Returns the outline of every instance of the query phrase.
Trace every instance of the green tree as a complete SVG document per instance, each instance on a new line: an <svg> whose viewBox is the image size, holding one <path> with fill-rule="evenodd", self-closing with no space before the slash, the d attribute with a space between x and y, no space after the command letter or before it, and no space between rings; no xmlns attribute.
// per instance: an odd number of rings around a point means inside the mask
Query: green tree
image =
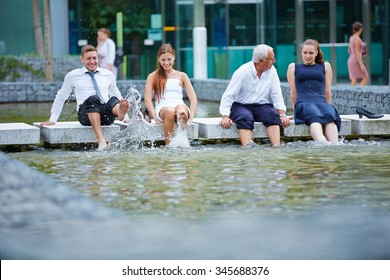
<svg viewBox="0 0 390 280"><path fill-rule="evenodd" d="M34 35L36 48L36 52L39 56L43 56L44 54L43 38L42 33L41 19L40 16L39 0L32 0L33 7L33 11L34 31Z"/></svg>
<svg viewBox="0 0 390 280"><path fill-rule="evenodd" d="M49 82L53 81L52 59L52 54L51 35L50 12L49 4L49 0L43 0L44 12L44 31L45 29L44 35L45 49L44 47L45 53L45 57L46 61L45 72L46 81Z"/></svg>

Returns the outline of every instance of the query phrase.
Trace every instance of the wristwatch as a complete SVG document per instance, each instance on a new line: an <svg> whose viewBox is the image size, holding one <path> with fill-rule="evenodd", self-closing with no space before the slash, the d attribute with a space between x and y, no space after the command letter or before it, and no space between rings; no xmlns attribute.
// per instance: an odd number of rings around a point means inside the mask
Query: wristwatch
<svg viewBox="0 0 390 280"><path fill-rule="evenodd" d="M280 117L282 117L286 118L286 114L282 113L284 114L279 114Z"/></svg>

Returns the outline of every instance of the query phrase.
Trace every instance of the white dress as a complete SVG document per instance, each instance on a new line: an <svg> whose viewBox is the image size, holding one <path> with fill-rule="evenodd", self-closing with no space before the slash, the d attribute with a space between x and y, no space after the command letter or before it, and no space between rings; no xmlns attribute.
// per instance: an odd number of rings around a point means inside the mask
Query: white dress
<svg viewBox="0 0 390 280"><path fill-rule="evenodd" d="M117 69L114 65L114 62L116 54L116 47L115 43L112 39L108 38L106 38L108 39L97 47L99 59L99 63L101 68L108 69L108 64L113 65L112 72L113 72L115 77L117 76Z"/></svg>
<svg viewBox="0 0 390 280"><path fill-rule="evenodd" d="M177 108L175 107L181 104L185 104L183 100L183 89L180 85L180 79L178 78L170 78L172 79L167 79L164 91L162 98L158 101L156 101L155 110L157 118L159 121L163 121L160 116L160 112L163 107L166 107ZM188 110L190 112L190 116L191 114L190 110L188 109Z"/></svg>

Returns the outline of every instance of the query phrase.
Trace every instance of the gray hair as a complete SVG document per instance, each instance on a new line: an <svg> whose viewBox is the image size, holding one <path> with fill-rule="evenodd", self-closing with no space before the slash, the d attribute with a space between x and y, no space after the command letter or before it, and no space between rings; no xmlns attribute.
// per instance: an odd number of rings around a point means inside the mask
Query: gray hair
<svg viewBox="0 0 390 280"><path fill-rule="evenodd" d="M254 63L258 63L260 60L261 59L265 60L264 59L268 58L269 52L274 50L273 49L273 48L265 44L260 44L256 46L253 52L252 59L252 60Z"/></svg>

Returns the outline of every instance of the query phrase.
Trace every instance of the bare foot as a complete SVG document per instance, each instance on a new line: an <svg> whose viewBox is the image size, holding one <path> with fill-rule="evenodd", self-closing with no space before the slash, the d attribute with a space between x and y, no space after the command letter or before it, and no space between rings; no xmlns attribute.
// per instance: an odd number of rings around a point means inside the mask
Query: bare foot
<svg viewBox="0 0 390 280"><path fill-rule="evenodd" d="M45 125L54 125L55 123L51 121L45 121L40 123L40 127L44 126Z"/></svg>
<svg viewBox="0 0 390 280"><path fill-rule="evenodd" d="M108 146L108 144L104 141L100 141L98 144L98 146L97 151L101 151L107 148Z"/></svg>
<svg viewBox="0 0 390 280"><path fill-rule="evenodd" d="M129 102L125 99L121 99L119 105L118 115L118 119L119 121L123 121L127 112L128 111L130 106Z"/></svg>
<svg viewBox="0 0 390 280"><path fill-rule="evenodd" d="M252 140L251 140L246 144L241 146L241 147L246 149L249 148L253 148L258 146L258 144L257 144Z"/></svg>
<svg viewBox="0 0 390 280"><path fill-rule="evenodd" d="M179 112L178 111L177 118L177 122L181 125L183 129L186 127L188 119L187 114L183 111Z"/></svg>

